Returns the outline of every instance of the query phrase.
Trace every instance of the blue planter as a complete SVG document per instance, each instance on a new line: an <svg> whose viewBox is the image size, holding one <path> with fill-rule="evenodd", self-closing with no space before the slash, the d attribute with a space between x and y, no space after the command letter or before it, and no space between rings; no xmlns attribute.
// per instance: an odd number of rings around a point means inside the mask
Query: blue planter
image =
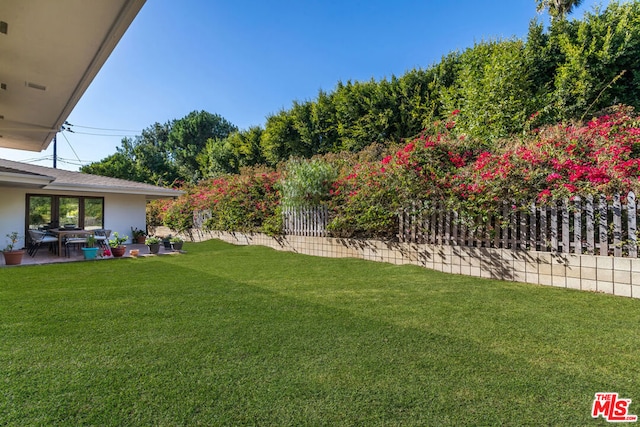
<svg viewBox="0 0 640 427"><path fill-rule="evenodd" d="M95 259L98 251L98 248L96 247L92 247L94 248L82 248L83 253L84 255L84 259L87 260Z"/></svg>

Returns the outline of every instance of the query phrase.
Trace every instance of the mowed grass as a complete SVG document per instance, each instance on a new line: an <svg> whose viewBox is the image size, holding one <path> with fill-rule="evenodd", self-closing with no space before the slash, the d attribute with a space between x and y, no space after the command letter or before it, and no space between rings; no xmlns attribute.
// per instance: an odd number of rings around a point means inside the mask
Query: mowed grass
<svg viewBox="0 0 640 427"><path fill-rule="evenodd" d="M640 414L640 300L597 294L443 274L411 266L396 266L351 259L325 259L275 251L260 247L240 247L214 241L184 245L188 253L181 255L0 269L0 425L340 425L385 426L410 425L605 425L604 420L589 416L595 392L611 391L633 400L629 413Z"/></svg>

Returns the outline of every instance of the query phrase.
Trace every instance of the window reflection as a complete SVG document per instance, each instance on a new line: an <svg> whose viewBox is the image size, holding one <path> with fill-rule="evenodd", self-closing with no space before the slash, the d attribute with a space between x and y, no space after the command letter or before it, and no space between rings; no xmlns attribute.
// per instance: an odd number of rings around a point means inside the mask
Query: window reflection
<svg viewBox="0 0 640 427"><path fill-rule="evenodd" d="M104 199L96 197L78 197L39 195L27 195L27 229L42 229L64 227L76 227L86 229L99 229L104 228Z"/></svg>

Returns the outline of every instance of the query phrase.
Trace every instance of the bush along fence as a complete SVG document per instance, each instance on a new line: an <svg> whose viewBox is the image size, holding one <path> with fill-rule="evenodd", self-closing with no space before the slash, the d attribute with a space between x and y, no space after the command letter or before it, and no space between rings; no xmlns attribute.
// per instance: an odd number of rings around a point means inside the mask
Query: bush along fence
<svg viewBox="0 0 640 427"><path fill-rule="evenodd" d="M638 218L637 199L632 191L625 196L615 195L609 199L603 195L595 198L590 196L584 198L576 197L542 205L531 204L518 208L512 204L504 203L501 218L491 218L485 221L474 221L455 211L446 209L443 203L416 202L410 208L404 209L399 218L399 238L400 242L435 244L439 245L493 248L638 258L638 239L637 226Z"/></svg>

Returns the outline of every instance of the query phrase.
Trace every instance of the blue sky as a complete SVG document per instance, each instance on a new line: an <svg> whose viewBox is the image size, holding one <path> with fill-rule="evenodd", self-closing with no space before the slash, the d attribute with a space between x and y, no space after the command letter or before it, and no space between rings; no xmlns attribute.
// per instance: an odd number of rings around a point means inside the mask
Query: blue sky
<svg viewBox="0 0 640 427"><path fill-rule="evenodd" d="M479 41L525 37L530 20L536 18L548 23L548 16L536 14L535 0L460 0L456 1L410 0L383 1L379 0L295 0L238 0L233 2L204 0L148 0L68 119L76 133L64 132L58 136L59 168L78 170L78 165L100 160L115 152L123 136L133 136L156 122L162 123L183 117L193 110L205 110L222 116L242 129L264 124L268 115L290 107L293 101L313 100L319 90L332 91L338 81L379 79L402 75L412 68L427 68L449 52L469 48ZM42 153L0 149L0 157L52 166L52 145ZM599 4L608 4L595 0L586 0L570 17L579 18Z"/></svg>

